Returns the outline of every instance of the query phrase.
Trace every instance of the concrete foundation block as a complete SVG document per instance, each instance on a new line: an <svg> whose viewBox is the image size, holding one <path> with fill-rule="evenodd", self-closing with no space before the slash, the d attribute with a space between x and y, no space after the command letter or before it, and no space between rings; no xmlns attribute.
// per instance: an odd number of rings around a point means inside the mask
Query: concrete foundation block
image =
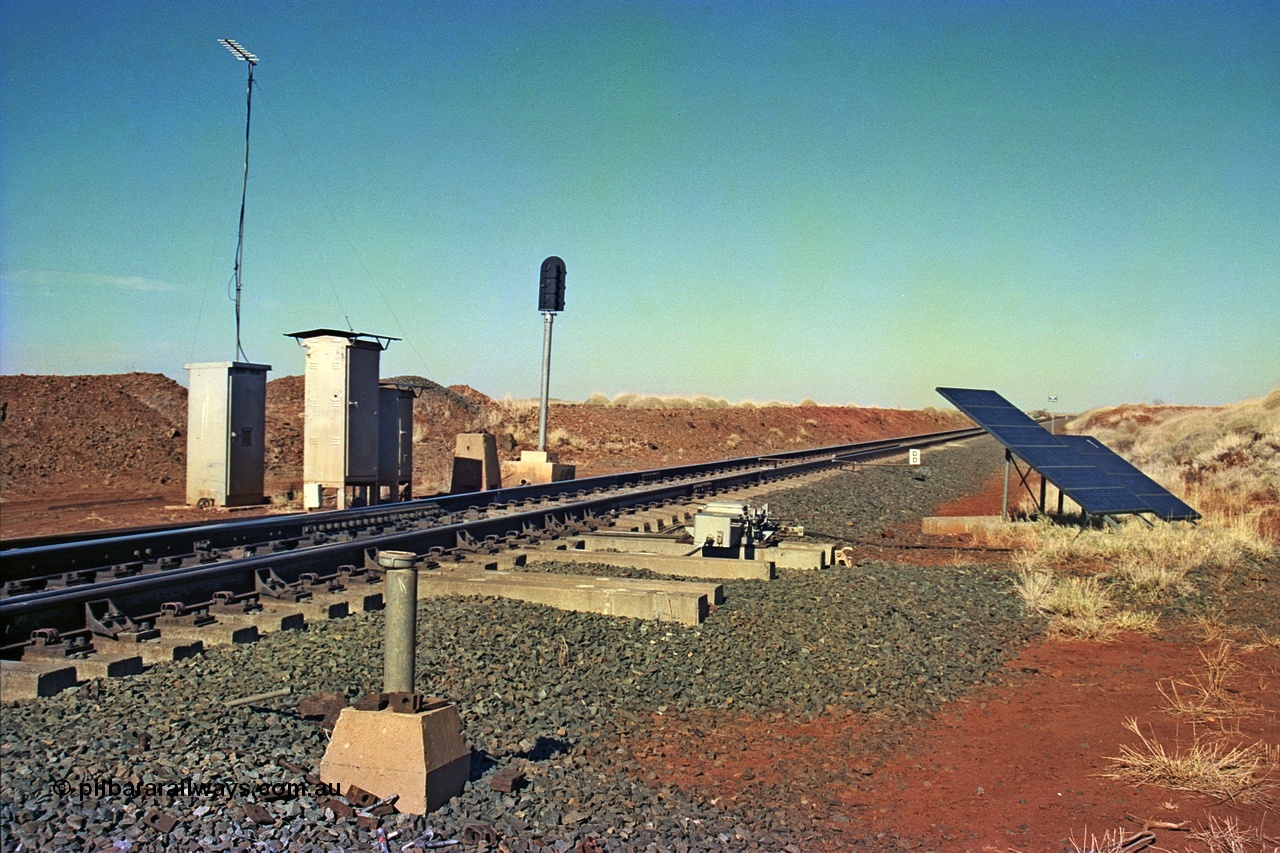
<svg viewBox="0 0 1280 853"><path fill-rule="evenodd" d="M76 667L68 663L0 660L0 702L26 700L50 696L76 685L77 677Z"/></svg>
<svg viewBox="0 0 1280 853"><path fill-rule="evenodd" d="M501 485L505 487L565 481L575 479L576 466L558 463L556 454L550 452L525 450L518 461L501 462Z"/></svg>
<svg viewBox="0 0 1280 853"><path fill-rule="evenodd" d="M470 755L456 707L450 703L441 703L417 714L398 713L388 708L381 711L363 711L348 707L341 711L320 766L320 777L323 783L337 783L344 791L353 784L381 799L398 794L395 806L402 813L424 815L438 808L462 792L469 775Z"/></svg>
<svg viewBox="0 0 1280 853"><path fill-rule="evenodd" d="M491 490L499 488L501 484L500 467L498 461L495 436L485 433L464 433L457 436L455 447L453 471L450 492L454 494Z"/></svg>

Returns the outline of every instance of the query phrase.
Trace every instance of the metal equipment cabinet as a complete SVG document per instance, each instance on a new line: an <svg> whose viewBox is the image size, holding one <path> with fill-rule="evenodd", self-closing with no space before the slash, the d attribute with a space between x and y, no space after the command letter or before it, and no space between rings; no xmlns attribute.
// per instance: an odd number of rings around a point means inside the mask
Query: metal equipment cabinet
<svg viewBox="0 0 1280 853"><path fill-rule="evenodd" d="M265 397L266 375L272 366L241 362L190 363L183 367L189 371L186 498L189 505L231 507L261 504L264 500L265 420Z"/></svg>
<svg viewBox="0 0 1280 853"><path fill-rule="evenodd" d="M306 350L303 482L304 509L319 509L325 505L327 490L334 490L334 508L374 504L378 502L379 434L379 373L381 352L392 338L325 329L290 333Z"/></svg>

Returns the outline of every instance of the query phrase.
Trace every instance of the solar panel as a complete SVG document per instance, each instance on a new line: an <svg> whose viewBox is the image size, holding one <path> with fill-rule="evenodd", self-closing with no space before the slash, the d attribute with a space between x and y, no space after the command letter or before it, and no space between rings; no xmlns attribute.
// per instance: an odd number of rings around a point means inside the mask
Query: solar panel
<svg viewBox="0 0 1280 853"><path fill-rule="evenodd" d="M1164 520L1195 520L1201 517L1199 513L1130 463L1092 436L1059 436L1066 444L1132 493L1146 500L1152 507L1152 511Z"/></svg>
<svg viewBox="0 0 1280 853"><path fill-rule="evenodd" d="M1111 469L1096 465L1097 454L1091 447L1089 456L1083 455L1078 447L1051 433L996 392L987 390L938 387L937 392L986 430L1010 451L1018 456L1079 505L1087 513L1095 515L1153 512L1170 519L1160 511L1169 509L1166 499L1157 495L1135 493L1129 486L1139 484L1132 477L1116 477Z"/></svg>

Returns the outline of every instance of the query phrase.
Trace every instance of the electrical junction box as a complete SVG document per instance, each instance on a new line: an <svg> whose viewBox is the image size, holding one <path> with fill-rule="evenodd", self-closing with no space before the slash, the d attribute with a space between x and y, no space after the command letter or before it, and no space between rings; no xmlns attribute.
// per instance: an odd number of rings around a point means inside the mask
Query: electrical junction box
<svg viewBox="0 0 1280 853"><path fill-rule="evenodd" d="M695 515L693 536L696 545L718 548L736 548L741 544L744 524L747 512L747 504L733 501L714 501L708 503L703 510Z"/></svg>

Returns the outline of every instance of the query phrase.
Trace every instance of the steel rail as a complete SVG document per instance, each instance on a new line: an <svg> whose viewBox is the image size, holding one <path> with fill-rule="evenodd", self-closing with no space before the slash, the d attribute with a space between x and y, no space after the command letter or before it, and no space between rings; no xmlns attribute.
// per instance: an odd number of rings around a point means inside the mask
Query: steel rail
<svg viewBox="0 0 1280 853"><path fill-rule="evenodd" d="M127 600L132 613L152 612L164 603L206 601L214 588L241 595L255 591L257 572L267 568L287 583L296 583L302 574L333 575L343 566L370 566L378 549L403 550L422 555L456 553L477 543L492 549L539 535L540 530L594 522L614 513L650 504L674 502L771 480L795 476L857 458L877 458L903 452L910 447L923 447L983 434L982 430L966 429L861 443L862 450L850 450L853 445L753 458L756 466L730 465L741 460L678 468L721 469L695 476L659 481L652 478L647 486L632 481L631 488L588 494L581 487L592 480L569 481L578 487L573 501L440 524L430 528L384 532L379 535L210 563L199 564L63 587L22 593L0 599L1 644L8 648L25 642L33 630L52 627L65 634L83 631L85 604L106 598ZM503 491L543 490L542 486ZM472 493L461 498L498 493Z"/></svg>
<svg viewBox="0 0 1280 853"><path fill-rule="evenodd" d="M908 442L939 442L974 430L954 430L842 445L594 477L554 483L525 485L490 491L438 496L410 501L345 510L263 517L99 535L87 534L80 539L31 544L13 541L0 555L0 584L19 583L71 573L95 573L125 566L134 573L167 561L198 559L207 562L233 550L288 550L325 543L331 539L415 528L456 520L456 513L497 509L501 505L527 505L533 501L566 500L588 493L642 487L650 483L722 475L737 470L769 468L808 458L826 458Z"/></svg>

